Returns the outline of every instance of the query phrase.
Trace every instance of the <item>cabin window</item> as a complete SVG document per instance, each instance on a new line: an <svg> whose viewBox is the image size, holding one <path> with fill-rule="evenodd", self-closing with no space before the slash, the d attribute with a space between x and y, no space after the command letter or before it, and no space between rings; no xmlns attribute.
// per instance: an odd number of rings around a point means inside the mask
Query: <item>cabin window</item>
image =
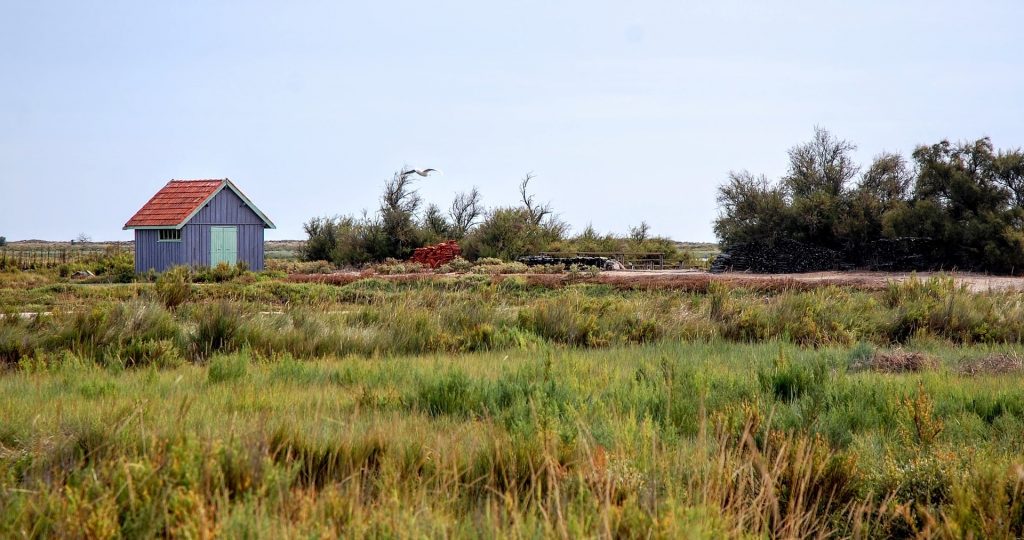
<svg viewBox="0 0 1024 540"><path fill-rule="evenodd" d="M181 241L181 229L160 229L159 232L159 241Z"/></svg>

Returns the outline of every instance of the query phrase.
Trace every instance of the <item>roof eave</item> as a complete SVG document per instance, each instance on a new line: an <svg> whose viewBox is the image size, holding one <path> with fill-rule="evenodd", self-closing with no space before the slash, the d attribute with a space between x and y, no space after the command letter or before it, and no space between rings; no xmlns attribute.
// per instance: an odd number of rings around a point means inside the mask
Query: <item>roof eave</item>
<svg viewBox="0 0 1024 540"><path fill-rule="evenodd" d="M179 229L183 227L185 223L184 222L176 225L163 225L159 226L155 225L125 225L122 230L128 230L137 229L141 230L152 229Z"/></svg>
<svg viewBox="0 0 1024 540"><path fill-rule="evenodd" d="M246 197L236 185L227 178L225 178L225 184L232 189L233 192L242 199L245 204L264 222L264 228L272 229L276 229L276 225L260 210Z"/></svg>

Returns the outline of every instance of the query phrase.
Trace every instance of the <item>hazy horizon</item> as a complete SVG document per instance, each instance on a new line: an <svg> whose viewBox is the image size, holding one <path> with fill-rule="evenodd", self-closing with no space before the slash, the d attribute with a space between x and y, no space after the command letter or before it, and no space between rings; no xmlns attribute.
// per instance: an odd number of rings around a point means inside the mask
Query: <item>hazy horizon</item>
<svg viewBox="0 0 1024 540"><path fill-rule="evenodd" d="M358 213L376 208L381 185L402 165L439 168L445 172L418 183L423 199L446 208L455 192L478 186L488 207L515 204L518 180L527 172L535 173L534 191L578 231L590 223L600 232L622 232L645 219L656 234L682 241L715 241L711 226L716 213L715 190L731 170L745 169L777 179L786 169L786 149L810 138L816 125L858 144L857 157L862 166L882 150L909 154L916 145L989 136L998 149L1024 146L1024 84L1017 27L1024 5L1011 1L965 4L950 2L789 2L776 4L735 2L529 2L498 6L472 2L343 4L307 1L283 6L262 2L104 3L50 2L9 4L0 9L0 67L7 83L0 87L0 233L8 239L68 240L83 232L98 241L132 239L122 224L171 178L230 178L279 226L266 239L303 239L302 223L313 216Z"/></svg>

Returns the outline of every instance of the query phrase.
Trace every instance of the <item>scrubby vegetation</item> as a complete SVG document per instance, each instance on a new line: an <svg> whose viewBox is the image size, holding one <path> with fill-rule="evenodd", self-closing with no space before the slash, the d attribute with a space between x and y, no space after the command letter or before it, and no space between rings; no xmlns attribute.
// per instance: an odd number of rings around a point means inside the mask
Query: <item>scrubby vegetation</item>
<svg viewBox="0 0 1024 540"><path fill-rule="evenodd" d="M1021 453L1024 401L1018 382L1024 345L1024 311L1018 292L972 292L948 277L909 281L869 291L843 286L742 288L712 279L684 289L621 288L559 276L502 276L509 263L482 258L453 276L358 276L345 285L285 282L272 272L257 274L229 267L202 273L176 268L149 284L75 284L41 272L0 272L0 537L58 537L553 536L678 537L683 536L1012 537L1024 534L1024 506Z"/></svg>
<svg viewBox="0 0 1024 540"><path fill-rule="evenodd" d="M918 268L960 268L1006 273L1019 272L1024 265L1024 153L1020 149L996 150L988 138L958 144L947 141L917 147L909 161L902 155L884 152L863 170L853 160L854 144L837 138L824 129L816 129L813 140L789 150L790 165L787 174L777 182L744 171L731 173L727 182L719 190L720 216L714 226L724 248L748 244L770 245L785 240L837 251L853 266L871 266L879 253L888 265L897 257Z"/></svg>
<svg viewBox="0 0 1024 540"><path fill-rule="evenodd" d="M176 272L163 275L158 283L127 286L43 285L6 289L0 300L0 310L53 310L53 314L36 319L4 318L0 348L8 364L71 350L104 366L123 361L123 350L172 349L176 356L204 358L215 352L248 348L263 356L289 353L296 357L357 355L369 356L512 349L537 345L600 347L665 340L758 342L781 340L805 346L852 345L862 341L889 348L927 337L955 344L1024 344L1024 311L1017 292L972 293L949 278L910 281L879 291L862 291L838 286L754 293L713 281L691 292L672 290L621 290L607 285L559 281L555 288L485 270L479 273L405 281L354 277L345 286L290 282L246 276L219 284L190 284Z"/></svg>
<svg viewBox="0 0 1024 540"><path fill-rule="evenodd" d="M628 235L600 234L589 225L577 235L571 235L569 226L558 218L550 204L538 202L530 190L531 174L520 182L520 205L485 209L480 191L475 188L457 195L446 213L433 203L425 206L413 184L413 176L397 172L386 184L376 213L361 216L315 217L304 225L308 238L300 255L306 261L329 261L342 268L383 262L389 259L406 260L416 248L446 240L458 240L466 259L491 258L512 261L521 256L543 252L567 252L663 253L670 264L696 264L695 259L670 239L652 236L648 225L643 223L631 229Z"/></svg>

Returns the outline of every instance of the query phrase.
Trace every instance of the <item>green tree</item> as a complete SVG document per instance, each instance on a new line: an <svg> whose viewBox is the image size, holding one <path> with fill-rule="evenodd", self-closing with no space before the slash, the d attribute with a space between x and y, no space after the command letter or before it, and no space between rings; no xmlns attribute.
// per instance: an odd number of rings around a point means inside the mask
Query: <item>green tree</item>
<svg viewBox="0 0 1024 540"><path fill-rule="evenodd" d="M414 249L423 245L422 236L416 222L416 215L423 201L413 186L413 178L411 174L404 174L400 171L396 171L393 176L385 185L379 212L379 221L381 232L380 245L369 251L375 260L382 260L386 258L406 259L411 255Z"/></svg>
<svg viewBox="0 0 1024 540"><path fill-rule="evenodd" d="M778 185L747 172L730 173L728 181L718 189L719 216L715 223L715 231L724 246L748 243L771 243L783 237L844 252L849 262L866 261L878 239L911 237L932 240L915 244L920 259L943 266L1016 273L1024 266L1024 153L1020 149L997 152L988 138L956 144L945 141L916 148L911 165L899 154L884 153L876 157L855 185L851 185L859 170L851 157L856 146L818 127L812 140L789 150L790 166Z"/></svg>
<svg viewBox="0 0 1024 540"><path fill-rule="evenodd" d="M787 234L790 227L789 207L785 191L781 186L773 185L764 175L756 176L747 171L729 172L728 182L719 187L717 199L720 213L714 224L714 230L722 244L726 246L750 242L773 242L778 238Z"/></svg>
<svg viewBox="0 0 1024 540"><path fill-rule="evenodd" d="M844 247L839 224L848 210L851 195L849 186L859 169L853 160L852 153L858 148L853 143L839 139L823 128L816 127L812 140L789 150L790 168L781 183L791 202L792 228L788 230L789 236L807 243L836 249Z"/></svg>
<svg viewBox="0 0 1024 540"><path fill-rule="evenodd" d="M900 236L930 236L936 240L941 259L951 265L997 271L1012 271L1024 267L1024 243L1022 237L1024 210L1016 202L1016 194L1007 184L1013 182L1015 157L996 153L990 139L984 138L972 142L956 144L945 141L932 145L918 147L913 154L918 171L913 197L908 208L890 218L893 233Z"/></svg>
<svg viewBox="0 0 1024 540"><path fill-rule="evenodd" d="M824 128L816 127L812 141L795 146L789 150L789 170L782 180L783 185L794 199L805 198L821 193L834 197L840 197L845 193L849 183L856 175L860 168L853 162L852 153L858 148L855 144L837 138Z"/></svg>
<svg viewBox="0 0 1024 540"><path fill-rule="evenodd" d="M300 257L306 261L331 261L337 244L337 218L323 217L315 217L306 222L303 226L307 236L307 240L300 250Z"/></svg>
<svg viewBox="0 0 1024 540"><path fill-rule="evenodd" d="M894 153L884 153L875 157L873 162L864 173L857 187L857 191L866 194L874 200L878 201L882 209L887 210L902 202L906 202L914 181L913 171L910 170L904 157Z"/></svg>
<svg viewBox="0 0 1024 540"><path fill-rule="evenodd" d="M900 154L884 153L875 157L872 163L863 174L856 188L846 195L846 209L838 221L836 229L837 237L854 258L863 255L871 242L887 236L884 221L885 214L906 205L914 177L905 160Z"/></svg>
<svg viewBox="0 0 1024 540"><path fill-rule="evenodd" d="M545 250L551 243L560 239L559 229L550 229L536 222L535 217L525 208L506 208L494 209L488 212L483 222L468 235L463 244L463 250L468 258L494 257L506 260L512 260L525 255L532 254Z"/></svg>
<svg viewBox="0 0 1024 540"><path fill-rule="evenodd" d="M1019 208L1024 207L1024 153L1020 148L1009 151L999 151L992 161L992 166L995 181L1009 191L1012 195L1012 203Z"/></svg>
<svg viewBox="0 0 1024 540"><path fill-rule="evenodd" d="M457 194L452 203L449 210L449 214L451 227L451 236L455 239L461 239L467 235L477 224L484 211L481 201L481 195L477 187L474 186L469 192L464 192Z"/></svg>
<svg viewBox="0 0 1024 540"><path fill-rule="evenodd" d="M642 244L649 238L650 226L646 221L641 221L640 225L634 226L629 228L629 236L632 241L637 244Z"/></svg>
<svg viewBox="0 0 1024 540"><path fill-rule="evenodd" d="M421 239L424 244L432 244L450 239L454 236L454 227L447 217L436 204L429 204L423 214L421 225Z"/></svg>

